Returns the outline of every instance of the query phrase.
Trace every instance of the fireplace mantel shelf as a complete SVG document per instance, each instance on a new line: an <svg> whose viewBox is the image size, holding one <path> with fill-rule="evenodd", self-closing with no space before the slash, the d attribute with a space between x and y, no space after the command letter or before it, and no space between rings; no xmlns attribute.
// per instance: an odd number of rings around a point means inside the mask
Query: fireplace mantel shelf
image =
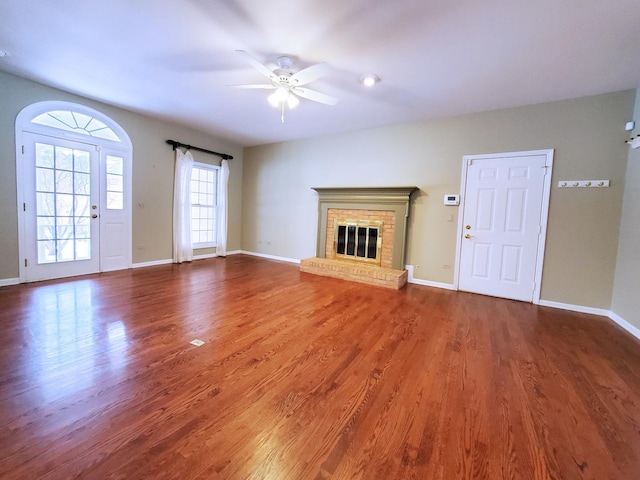
<svg viewBox="0 0 640 480"><path fill-rule="evenodd" d="M375 198L382 197L404 199L408 200L408 197L419 187L413 186L398 186L394 187L312 187L319 195L321 199L329 197L336 198L349 198L353 197L362 198Z"/></svg>

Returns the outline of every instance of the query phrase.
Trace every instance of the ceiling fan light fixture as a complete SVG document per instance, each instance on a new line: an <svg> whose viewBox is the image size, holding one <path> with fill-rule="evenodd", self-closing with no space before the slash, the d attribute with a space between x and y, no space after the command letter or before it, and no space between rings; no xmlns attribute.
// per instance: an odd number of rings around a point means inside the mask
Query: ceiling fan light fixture
<svg viewBox="0 0 640 480"><path fill-rule="evenodd" d="M362 84L366 87L371 88L381 80L380 77L374 74L366 74L362 76L360 80Z"/></svg>
<svg viewBox="0 0 640 480"><path fill-rule="evenodd" d="M290 110L296 107L300 102L299 100L294 94L290 93L288 94L287 103L287 104Z"/></svg>
<svg viewBox="0 0 640 480"><path fill-rule="evenodd" d="M280 108L281 104L287 101L290 96L288 88L284 86L280 86L276 88L275 92L268 97L269 103L275 108Z"/></svg>

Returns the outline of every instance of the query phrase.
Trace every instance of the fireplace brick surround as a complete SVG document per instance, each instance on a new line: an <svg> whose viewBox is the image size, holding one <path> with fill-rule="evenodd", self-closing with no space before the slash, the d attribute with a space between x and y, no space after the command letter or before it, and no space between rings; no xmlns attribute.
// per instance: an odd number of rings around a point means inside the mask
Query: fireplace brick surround
<svg viewBox="0 0 640 480"><path fill-rule="evenodd" d="M386 268L392 268L393 250L393 236L395 228L395 216L393 211L372 210L340 209L331 208L327 210L325 258L333 258L335 253L335 242L334 244L335 233L334 224L336 220L341 219L367 220L382 221L382 249L380 257L380 266Z"/></svg>
<svg viewBox="0 0 640 480"><path fill-rule="evenodd" d="M317 257L301 260L300 268L302 272L354 281L398 290L406 284L407 272L404 268L407 221L409 214L409 205L411 193L418 187L338 187L334 188L313 188L318 192L319 201ZM347 219L353 221L377 221L382 222L381 232L382 242L378 265L360 261L336 257L335 234L334 225L338 219Z"/></svg>

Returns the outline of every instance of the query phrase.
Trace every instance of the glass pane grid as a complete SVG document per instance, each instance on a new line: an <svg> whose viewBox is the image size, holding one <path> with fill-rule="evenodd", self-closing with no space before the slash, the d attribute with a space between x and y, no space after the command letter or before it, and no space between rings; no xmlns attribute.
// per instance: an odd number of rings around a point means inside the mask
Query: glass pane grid
<svg viewBox="0 0 640 480"><path fill-rule="evenodd" d="M193 167L191 181L191 196L192 206L191 210L192 218L192 244L210 243L214 243L216 238L216 194L217 170L208 168Z"/></svg>
<svg viewBox="0 0 640 480"><path fill-rule="evenodd" d="M124 193L124 170L123 166L124 160L122 157L107 155L106 160L106 208L110 210L122 210L124 207L124 201L123 197Z"/></svg>
<svg viewBox="0 0 640 480"><path fill-rule="evenodd" d="M90 195L89 152L61 147L36 143L36 198L37 260L39 264L71 261L91 258L90 241Z"/></svg>

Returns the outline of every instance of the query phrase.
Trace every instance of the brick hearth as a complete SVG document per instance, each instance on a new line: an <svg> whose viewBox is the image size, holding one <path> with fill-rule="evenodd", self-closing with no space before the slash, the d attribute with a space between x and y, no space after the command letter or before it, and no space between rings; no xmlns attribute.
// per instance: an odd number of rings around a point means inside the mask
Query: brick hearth
<svg viewBox="0 0 640 480"><path fill-rule="evenodd" d="M300 267L301 272L309 273L343 279L398 290L406 284L407 280L407 271L381 267L374 265L370 265L358 262L353 262L341 260L314 257L301 260Z"/></svg>

